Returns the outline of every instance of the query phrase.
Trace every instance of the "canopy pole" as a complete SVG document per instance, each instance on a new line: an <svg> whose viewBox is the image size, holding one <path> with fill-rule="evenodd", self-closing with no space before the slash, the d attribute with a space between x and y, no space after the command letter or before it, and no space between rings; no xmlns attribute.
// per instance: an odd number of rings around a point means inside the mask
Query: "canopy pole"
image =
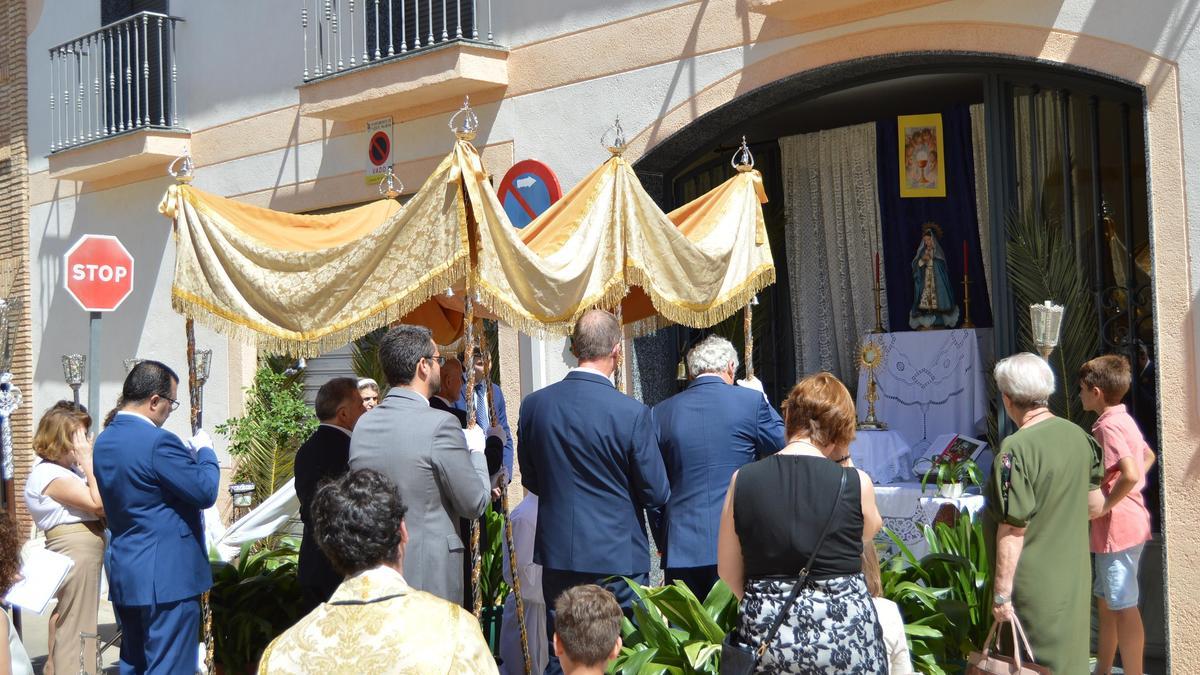
<svg viewBox="0 0 1200 675"><path fill-rule="evenodd" d="M621 335L619 344L621 348L620 353L620 357L616 362L613 375L617 388L621 393L626 394L627 392L624 369L622 365L626 356L625 351L625 330L623 321L622 302L623 299L618 299L615 305L613 312L617 321Z"/></svg>
<svg viewBox="0 0 1200 675"><path fill-rule="evenodd" d="M193 318L189 317L185 320L186 342L186 350L188 369L188 380L191 426L193 435L199 431L202 418L202 401L199 390L199 379L197 374L196 361L195 327ZM214 644L212 630L212 612L209 591L205 591L201 597L201 609L202 615L203 637L205 648L205 671L210 675L214 672Z"/></svg>
<svg viewBox="0 0 1200 675"><path fill-rule="evenodd" d="M749 302L744 309L744 316L743 320L744 328L744 359L746 379L753 379L755 375L753 356L754 354L754 340L752 331L753 309L753 302Z"/></svg>
<svg viewBox="0 0 1200 675"><path fill-rule="evenodd" d="M512 593L514 594L517 619L519 626L525 675L531 675L532 665L525 625L525 612L515 546L513 538L506 480L501 485L500 501L504 517L503 533L508 554L512 580ZM491 376L492 363L490 342L485 331L480 330L480 352L483 356L484 370L485 393L488 409L490 426L495 427L499 425L494 398ZM512 478L505 475L506 479Z"/></svg>

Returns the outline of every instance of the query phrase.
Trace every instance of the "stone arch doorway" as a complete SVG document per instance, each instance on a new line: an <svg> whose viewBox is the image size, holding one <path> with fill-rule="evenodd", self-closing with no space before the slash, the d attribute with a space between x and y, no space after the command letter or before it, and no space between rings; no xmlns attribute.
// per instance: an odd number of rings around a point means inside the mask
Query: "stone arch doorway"
<svg viewBox="0 0 1200 675"><path fill-rule="evenodd" d="M1131 407L1143 409L1139 419L1156 449L1161 453L1157 361L1163 357L1158 338L1154 278L1150 253L1155 241L1151 225L1155 211L1149 185L1155 152L1147 150L1148 89L1142 84L1068 63L1050 63L1020 56L961 52L915 52L858 58L789 74L701 112L700 105L682 116L691 120L665 135L666 122L646 129L635 138L636 169L647 188L665 209L685 202L683 184L700 179L714 186L723 176L738 138L745 132L760 158L766 156L771 172L780 172L777 139L788 133L807 133L834 124L820 101L843 98L843 107L878 99L891 83L923 80L926 88L936 89L938 80L958 88L964 103L983 103L986 123L988 207L991 222L1002 224L1009 211L1053 191L1062 226L1078 230L1081 264L1087 266L1098 330L1096 353L1125 352L1137 370L1149 363L1148 388L1134 392ZM1005 236L1002 225L992 232L990 302L996 321L996 352L1003 355L1017 350L1015 308L1007 278ZM671 394L674 366L697 334L679 329L674 334L640 342L643 388L651 399ZM765 303L780 315L774 336L756 337L756 343L778 351L773 361L786 361L792 356L786 338L789 311L797 311L796 296L787 284L788 254L773 243L781 279ZM1149 653L1166 656L1162 535L1156 559L1147 560L1155 590L1146 607ZM769 373L775 400L798 373L776 363ZM1050 134L1035 128L1034 138L1017 122L1026 113L1030 121L1046 115L1056 119ZM909 103L881 107L880 116L920 112ZM788 113L822 112L824 118L811 123L784 120ZM784 200L781 184L765 171L769 197ZM1049 175L1042 175L1034 197L1032 183L1057 162L1059 179L1049 188ZM871 120L872 116L849 112L846 125ZM1162 482L1156 480L1151 489L1156 498ZM1162 511L1157 499L1153 499L1156 515Z"/></svg>

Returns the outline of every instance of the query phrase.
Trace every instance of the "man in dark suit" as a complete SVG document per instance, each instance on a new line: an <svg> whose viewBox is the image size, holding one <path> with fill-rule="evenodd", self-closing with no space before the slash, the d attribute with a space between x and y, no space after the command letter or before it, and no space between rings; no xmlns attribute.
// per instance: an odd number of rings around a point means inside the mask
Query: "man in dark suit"
<svg viewBox="0 0 1200 675"><path fill-rule="evenodd" d="M120 673L193 673L197 670L200 621L200 595L212 585L201 512L216 502L221 472L209 436L201 430L186 445L173 433L160 428L177 406L178 376L163 363L146 360L135 365L124 381L121 396L122 405L111 423L94 442L94 470L112 537L105 554L112 602L123 631L120 653Z"/></svg>
<svg viewBox="0 0 1200 675"><path fill-rule="evenodd" d="M444 362L428 328L402 324L389 330L380 343L379 359L390 388L379 405L361 418L351 440L349 458L350 470L369 468L380 472L394 483L409 509L406 521L410 539L406 555L405 580L413 587L458 604L464 601L463 560L466 548L458 529L458 518L475 519L484 513L490 488L482 438L477 448L469 448L463 431L453 416L431 408L428 399L440 389L440 369Z"/></svg>
<svg viewBox="0 0 1200 675"><path fill-rule="evenodd" d="M782 418L768 403L761 390L750 388L756 380L743 386L733 385L739 357L730 341L715 335L703 339L686 356L691 381L685 390L653 407L660 447L672 489L663 524L665 583L681 580L703 601L717 579L717 542L720 517L731 475L740 467L779 450L786 444Z"/></svg>
<svg viewBox="0 0 1200 675"><path fill-rule="evenodd" d="M624 582L608 578L620 574L645 584L648 580L649 552L642 512L664 506L669 496L669 485L657 443L652 413L647 406L618 392L610 379L621 358L621 328L613 314L594 309L583 316L575 326L571 343L579 364L564 380L528 395L522 403L519 424L519 455L523 484L540 499L533 561L543 566L542 584L547 608L547 640L553 645L555 600L562 591L579 584L594 583L607 587L629 613L633 595ZM558 660L550 653L547 674L562 673Z"/></svg>
<svg viewBox="0 0 1200 675"><path fill-rule="evenodd" d="M466 428L466 410L456 407L455 403L463 386L463 370L461 362L452 357L448 359L441 369L441 388L430 400L430 407L450 413L459 421L461 428Z"/></svg>
<svg viewBox="0 0 1200 675"><path fill-rule="evenodd" d="M358 420L366 411L356 379L347 377L329 379L318 391L315 402L315 411L320 425L298 450L294 461L295 488L300 505L300 513L304 528L299 555L298 581L303 594L302 612L306 614L329 598L343 579L317 545L311 514L311 504L320 483L337 477L347 472L351 434Z"/></svg>
<svg viewBox="0 0 1200 675"><path fill-rule="evenodd" d="M503 441L502 465L504 469L504 483L513 476L514 446L507 416L505 398L499 385L491 382L492 400L496 415L496 426L491 425L490 413L485 394L485 372L491 367L490 358L486 361L483 355L477 350L473 350L473 356L470 360L474 371L475 379L474 390L476 423L483 429L488 430L489 435L499 435ZM464 381L461 386L454 406L465 413L466 409L466 386Z"/></svg>

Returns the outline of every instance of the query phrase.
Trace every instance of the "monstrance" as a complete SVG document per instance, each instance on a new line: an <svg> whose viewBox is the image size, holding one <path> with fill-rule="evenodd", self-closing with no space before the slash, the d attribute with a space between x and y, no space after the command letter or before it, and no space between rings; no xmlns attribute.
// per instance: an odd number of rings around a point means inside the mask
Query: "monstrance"
<svg viewBox="0 0 1200 675"><path fill-rule="evenodd" d="M871 339L867 339L862 342L859 352L859 366L867 371L867 394L868 410L866 418L858 423L857 428L861 430L887 430L887 424L876 417L875 404L877 397L877 386L874 371L881 366L884 360L885 350L882 345Z"/></svg>

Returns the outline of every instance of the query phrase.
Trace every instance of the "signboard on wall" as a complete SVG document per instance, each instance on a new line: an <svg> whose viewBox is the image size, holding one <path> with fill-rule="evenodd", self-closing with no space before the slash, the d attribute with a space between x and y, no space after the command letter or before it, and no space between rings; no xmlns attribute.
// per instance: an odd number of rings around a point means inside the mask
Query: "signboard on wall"
<svg viewBox="0 0 1200 675"><path fill-rule="evenodd" d="M366 154L367 158L366 167L366 183L371 184L381 183L393 164L392 153L392 117L372 121L367 124L366 136L367 140Z"/></svg>
<svg viewBox="0 0 1200 675"><path fill-rule="evenodd" d="M547 165L537 160L527 159L517 163L506 173L500 184L497 195L511 223L518 228L522 228L547 209L561 197L561 187L555 174Z"/></svg>

